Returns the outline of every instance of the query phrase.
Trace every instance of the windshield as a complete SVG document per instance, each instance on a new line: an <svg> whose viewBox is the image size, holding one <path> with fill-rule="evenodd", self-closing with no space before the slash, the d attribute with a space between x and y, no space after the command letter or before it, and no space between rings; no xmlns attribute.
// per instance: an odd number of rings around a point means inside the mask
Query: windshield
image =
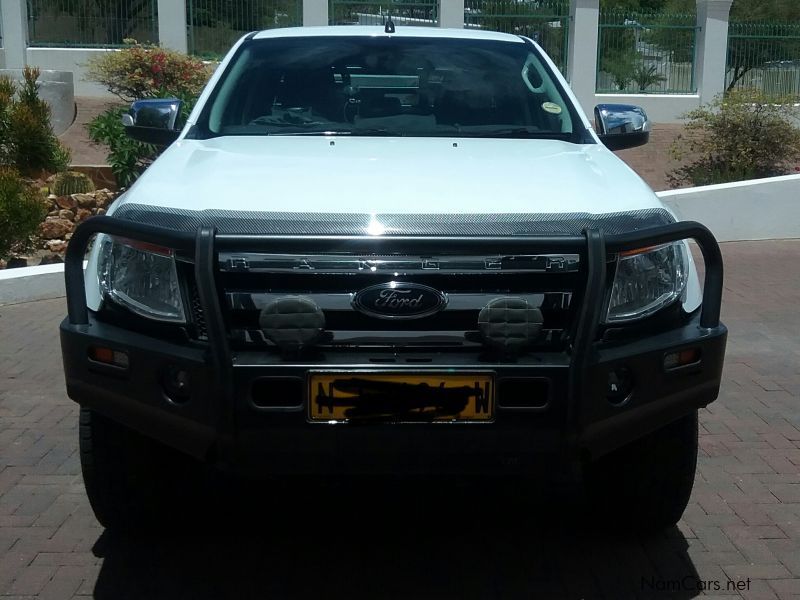
<svg viewBox="0 0 800 600"><path fill-rule="evenodd" d="M584 131L575 111L532 44L510 41L377 36L253 39L242 45L208 100L190 137L207 137L245 135L359 135L553 138L580 142Z"/></svg>

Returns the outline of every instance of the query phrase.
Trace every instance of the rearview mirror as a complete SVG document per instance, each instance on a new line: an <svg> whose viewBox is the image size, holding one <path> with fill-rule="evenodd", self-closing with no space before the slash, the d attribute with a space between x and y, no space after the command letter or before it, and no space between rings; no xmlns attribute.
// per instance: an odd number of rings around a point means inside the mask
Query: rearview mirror
<svg viewBox="0 0 800 600"><path fill-rule="evenodd" d="M637 147L649 143L650 125L646 112L640 107L631 105L615 104L600 104L595 107L595 127L601 141L611 150L619 150Z"/></svg>
<svg viewBox="0 0 800 600"><path fill-rule="evenodd" d="M122 116L122 122L129 137L142 142L160 145L168 145L177 139L180 132L178 123L182 101L175 98L167 99L152 99L134 101L128 113Z"/></svg>

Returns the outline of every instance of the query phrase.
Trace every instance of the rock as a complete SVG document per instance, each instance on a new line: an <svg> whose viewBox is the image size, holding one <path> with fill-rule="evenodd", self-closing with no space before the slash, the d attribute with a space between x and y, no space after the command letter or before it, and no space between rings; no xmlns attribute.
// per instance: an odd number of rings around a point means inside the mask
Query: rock
<svg viewBox="0 0 800 600"><path fill-rule="evenodd" d="M9 268L18 268L27 267L28 263L26 258L18 257L8 259L6 267Z"/></svg>
<svg viewBox="0 0 800 600"><path fill-rule="evenodd" d="M5 260L4 259L0 259L0 269L2 269L6 268L7 264Z"/></svg>
<svg viewBox="0 0 800 600"><path fill-rule="evenodd" d="M64 237L65 240L71 240L73 233L67 233Z"/></svg>
<svg viewBox="0 0 800 600"><path fill-rule="evenodd" d="M63 210L58 211L58 217L64 219L71 221L75 221L75 213L71 210L65 209L61 209Z"/></svg>
<svg viewBox="0 0 800 600"><path fill-rule="evenodd" d="M66 233L71 233L74 229L74 225L72 222L62 218L54 217L47 217L44 223L40 225L41 236L45 239L50 240L61 238L63 238Z"/></svg>
<svg viewBox="0 0 800 600"><path fill-rule="evenodd" d="M92 216L91 210L84 208L79 208L75 218L75 222L79 223L83 221Z"/></svg>
<svg viewBox="0 0 800 600"><path fill-rule="evenodd" d="M53 239L46 242L45 247L51 252L60 254L65 252L69 242L59 239Z"/></svg>
<svg viewBox="0 0 800 600"><path fill-rule="evenodd" d="M49 212L48 212L47 216L50 217L57 217L59 216L60 210L53 210Z"/></svg>
<svg viewBox="0 0 800 600"><path fill-rule="evenodd" d="M88 209L96 206L97 202L93 194L87 193L77 193L70 196L76 203L80 208L84 208Z"/></svg>
<svg viewBox="0 0 800 600"><path fill-rule="evenodd" d="M98 208L96 214L97 216L101 216L106 214L106 209L104 208Z"/></svg>
<svg viewBox="0 0 800 600"><path fill-rule="evenodd" d="M74 209L78 204L69 196L59 196L54 200L58 206L63 209Z"/></svg>
<svg viewBox="0 0 800 600"><path fill-rule="evenodd" d="M39 264L42 265L59 264L64 262L63 258L57 254L49 254L42 257ZM58 240L51 240L50 244L51 243Z"/></svg>

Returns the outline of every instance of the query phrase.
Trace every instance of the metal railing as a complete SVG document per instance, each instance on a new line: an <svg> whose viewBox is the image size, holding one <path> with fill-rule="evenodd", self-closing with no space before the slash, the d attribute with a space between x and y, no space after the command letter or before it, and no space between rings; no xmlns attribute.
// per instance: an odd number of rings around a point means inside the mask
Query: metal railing
<svg viewBox="0 0 800 600"><path fill-rule="evenodd" d="M302 0L187 0L186 8L188 31L188 47L191 54L211 59L218 59L228 51L235 41L248 32L267 29L302 25Z"/></svg>
<svg viewBox="0 0 800 600"><path fill-rule="evenodd" d="M663 13L646 14L611 11L601 11L598 40L597 91L603 93L691 94L697 91L695 76L695 52L698 28L695 14Z"/></svg>
<svg viewBox="0 0 800 600"><path fill-rule="evenodd" d="M732 22L729 26L726 78L726 86L727 90L751 88L758 89L770 96L777 98L796 97L800 96L800 23L777 24L771 23L744 23Z"/></svg>
<svg viewBox="0 0 800 600"><path fill-rule="evenodd" d="M546 2L526 0L520 2L512 0L465 0L465 9L464 16L465 28L473 28L505 32L529 37L541 45L562 72L566 72L568 61L569 17L569 2Z"/></svg>
<svg viewBox="0 0 800 600"><path fill-rule="evenodd" d="M112 0L27 0L28 22L28 34L30 46L47 47L114 47L123 45L125 39L135 39L142 43L158 43L158 27L157 0L136 0L132 1Z"/></svg>
<svg viewBox="0 0 800 600"><path fill-rule="evenodd" d="M397 25L416 26L438 26L438 0L421 0L399 1L391 0L363 2L350 0L330 0L329 7L329 25L383 25L390 15Z"/></svg>

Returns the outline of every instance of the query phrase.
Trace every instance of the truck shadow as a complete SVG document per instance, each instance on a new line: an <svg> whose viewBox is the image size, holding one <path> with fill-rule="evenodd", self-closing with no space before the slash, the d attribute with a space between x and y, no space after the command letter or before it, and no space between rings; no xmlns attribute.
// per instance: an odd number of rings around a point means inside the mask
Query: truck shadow
<svg viewBox="0 0 800 600"><path fill-rule="evenodd" d="M92 550L104 560L93 595L100 599L145 598L159 599L282 598L596 598L658 597L691 598L699 594L699 578L687 552L688 544L677 528L649 536L625 535L613 524L595 523L580 505L551 492L543 493L490 485L472 486L411 482L405 485L355 485L287 491L242 485L223 499L199 503L191 513L192 526L133 533L103 533Z"/></svg>

